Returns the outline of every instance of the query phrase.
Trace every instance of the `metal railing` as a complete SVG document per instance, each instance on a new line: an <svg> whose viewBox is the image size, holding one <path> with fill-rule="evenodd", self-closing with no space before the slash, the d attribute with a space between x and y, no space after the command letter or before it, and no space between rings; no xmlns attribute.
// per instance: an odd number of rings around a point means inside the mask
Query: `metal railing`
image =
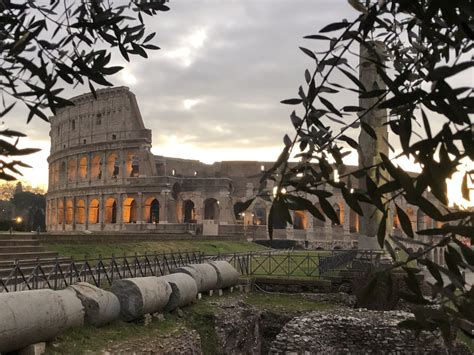
<svg viewBox="0 0 474 355"><path fill-rule="evenodd" d="M244 276L262 276L285 277L306 277L319 278L324 277L327 272L341 270L351 263L357 255L357 250L350 250L348 251L334 251L322 253L310 253L286 251L259 252L255 253L235 254L220 257L228 261Z"/></svg>
<svg viewBox="0 0 474 355"><path fill-rule="evenodd" d="M141 255L93 259L81 261L74 261L57 259L51 263L40 264L40 259L34 266L24 265L16 261L6 277L0 279L0 292L5 292L38 289L42 288L61 289L78 282L88 282L98 287L105 288L109 287L114 280L118 279L151 276L161 276L170 273L173 269L190 264L205 262L204 254L200 252L182 252L178 253Z"/></svg>
<svg viewBox="0 0 474 355"><path fill-rule="evenodd" d="M272 250L263 252L252 252L209 255L197 251L162 254L139 255L92 259L80 261L57 259L52 262L46 263L40 259L32 265L24 264L16 261L10 269L0 271L7 272L7 276L0 278L0 292L5 292L38 289L42 288L61 289L78 282L88 282L98 287L107 288L117 279L168 275L172 270L186 265L216 260L225 260L232 264L241 275L245 276L302 277L321 278L331 271L337 271L347 267L357 256L357 250L335 251L319 253L311 252L307 253L289 250Z"/></svg>

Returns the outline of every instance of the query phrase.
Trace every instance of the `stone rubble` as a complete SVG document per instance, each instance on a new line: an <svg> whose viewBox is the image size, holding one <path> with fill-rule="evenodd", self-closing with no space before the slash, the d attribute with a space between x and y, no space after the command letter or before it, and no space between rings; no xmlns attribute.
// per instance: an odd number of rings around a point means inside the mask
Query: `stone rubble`
<svg viewBox="0 0 474 355"><path fill-rule="evenodd" d="M372 311L365 309L339 309L321 312L313 312L294 318L286 324L280 333L272 343L270 349L270 354L286 354L290 353L301 354L395 354L446 354L467 355L471 353L464 344L456 343L453 348L448 349L440 335L431 333L422 332L417 339L412 331L400 328L396 325L401 321L413 317L411 313L400 311Z"/></svg>

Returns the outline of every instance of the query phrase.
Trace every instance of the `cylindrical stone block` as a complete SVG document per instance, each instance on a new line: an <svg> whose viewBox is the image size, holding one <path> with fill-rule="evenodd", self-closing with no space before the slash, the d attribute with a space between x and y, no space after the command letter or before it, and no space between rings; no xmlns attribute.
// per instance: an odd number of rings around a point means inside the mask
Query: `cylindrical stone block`
<svg viewBox="0 0 474 355"><path fill-rule="evenodd" d="M172 292L168 303L165 308L166 311L170 311L177 308L189 304L195 300L198 292L198 288L196 282L192 277L187 274L183 273L176 273L160 277L162 279L169 283L172 289Z"/></svg>
<svg viewBox="0 0 474 355"><path fill-rule="evenodd" d="M81 301L85 311L85 319L86 323L96 326L101 326L111 322L119 318L120 312L120 304L118 298L111 292L103 290L85 282L81 282L69 287L76 292L77 296Z"/></svg>
<svg viewBox="0 0 474 355"><path fill-rule="evenodd" d="M240 276L239 272L227 261L213 261L208 263L215 268L218 276L218 288L225 288L236 285Z"/></svg>
<svg viewBox="0 0 474 355"><path fill-rule="evenodd" d="M84 321L84 307L74 291L69 289L58 291L44 289L42 290L25 291L6 293L0 293L0 353L18 350L32 344L51 340L69 328L83 325Z"/></svg>
<svg viewBox="0 0 474 355"><path fill-rule="evenodd" d="M218 288L218 276L215 268L208 264L193 264L182 267L173 271L175 272L188 274L190 276L195 280L198 288L198 292L204 292Z"/></svg>
<svg viewBox="0 0 474 355"><path fill-rule="evenodd" d="M172 289L168 282L158 277L151 276L151 277L136 278L130 279L117 280L113 282L111 291L118 297L121 309L120 314L122 319L129 321L140 318L146 314L163 311L169 301Z"/></svg>

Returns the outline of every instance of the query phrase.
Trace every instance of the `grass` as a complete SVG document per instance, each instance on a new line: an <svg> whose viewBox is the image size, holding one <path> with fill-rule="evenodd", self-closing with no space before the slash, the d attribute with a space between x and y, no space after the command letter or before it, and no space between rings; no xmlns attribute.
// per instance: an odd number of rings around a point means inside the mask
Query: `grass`
<svg viewBox="0 0 474 355"><path fill-rule="evenodd" d="M331 309L334 305L327 303L319 303L316 301L305 298L296 294L292 295L282 295L258 293L250 293L245 297L246 302L260 309L276 312L286 313L320 311Z"/></svg>
<svg viewBox="0 0 474 355"><path fill-rule="evenodd" d="M52 243L42 243L47 250L57 252L60 256L67 257L72 257L76 260L82 260L86 257L89 259L94 259L102 255L102 257L111 257L113 254L117 256L130 255L136 254L166 253L182 251L201 251L207 254L227 253L268 250L267 248L258 244L244 241L231 241L215 240L203 241L182 240L178 241L147 241L131 243L94 243L80 244L72 243L68 244Z"/></svg>
<svg viewBox="0 0 474 355"><path fill-rule="evenodd" d="M169 317L163 321L155 321L146 327L142 324L117 321L100 328L89 326L71 329L61 335L52 342L48 344L46 354L81 354L89 352L96 352L116 343L129 339L134 338L148 337L152 338L158 335L166 334L178 328L181 324L173 318Z"/></svg>
<svg viewBox="0 0 474 355"><path fill-rule="evenodd" d="M57 354L73 354L98 353L110 346L121 344L130 340L139 339L144 344L157 338L185 328L194 329L198 332L201 338L201 345L204 354L215 354L217 347L217 336L214 325L215 303L226 298L234 298L241 297L247 303L261 310L267 310L279 313L294 313L330 309L333 305L310 300L298 295L274 295L255 293L251 293L244 295L237 293L227 293L221 297L206 297L194 304L183 309L185 316L181 318L174 314L166 314L164 320L158 320L154 318L148 326L144 326L142 322L130 323L117 321L100 328L89 326L71 329L48 344L46 354L50 355Z"/></svg>
<svg viewBox="0 0 474 355"><path fill-rule="evenodd" d="M470 351L474 354L474 340L467 335L461 331L459 331L457 335L458 336L458 340L464 343L468 347Z"/></svg>

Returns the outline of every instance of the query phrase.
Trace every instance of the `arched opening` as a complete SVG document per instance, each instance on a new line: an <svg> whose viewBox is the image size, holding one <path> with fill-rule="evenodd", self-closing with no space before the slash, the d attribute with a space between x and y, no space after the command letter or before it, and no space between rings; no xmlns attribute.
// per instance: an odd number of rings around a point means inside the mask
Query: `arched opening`
<svg viewBox="0 0 474 355"><path fill-rule="evenodd" d="M333 205L333 208L335 212L338 217L339 223L341 226L344 222L344 210L343 205L337 203ZM338 225L333 222L332 225L334 226Z"/></svg>
<svg viewBox="0 0 474 355"><path fill-rule="evenodd" d="M235 219L238 221L242 221L244 218L243 212L244 213L243 209L244 203L239 201L235 203L233 208L234 212Z"/></svg>
<svg viewBox="0 0 474 355"><path fill-rule="evenodd" d="M254 224L257 225L265 225L267 224L267 220L266 209L264 204L258 201L254 208Z"/></svg>
<svg viewBox="0 0 474 355"><path fill-rule="evenodd" d="M76 201L76 224L84 224L85 222L85 201L81 199Z"/></svg>
<svg viewBox="0 0 474 355"><path fill-rule="evenodd" d="M136 223L137 221L137 205L136 201L132 198L128 198L124 201L123 210L123 222L126 223Z"/></svg>
<svg viewBox="0 0 474 355"><path fill-rule="evenodd" d="M64 207L63 200L61 199L59 200L58 201L58 223L59 225L63 224L64 214Z"/></svg>
<svg viewBox="0 0 474 355"><path fill-rule="evenodd" d="M397 213L395 212L393 216L393 228L396 229L400 229L400 223L399 218Z"/></svg>
<svg viewBox="0 0 474 355"><path fill-rule="evenodd" d="M106 200L105 211L105 223L110 224L115 224L117 221L117 203L115 199L113 198L109 198Z"/></svg>
<svg viewBox="0 0 474 355"><path fill-rule="evenodd" d="M160 208L159 201L155 198L151 197L146 200L144 210L145 214L144 212L145 221L148 223L159 223L160 217Z"/></svg>
<svg viewBox="0 0 474 355"><path fill-rule="evenodd" d="M307 228L307 218L305 213L306 212L297 210L298 211L294 211L293 225L294 229L301 230L306 230Z"/></svg>
<svg viewBox="0 0 474 355"><path fill-rule="evenodd" d="M333 247L333 250L340 250L343 248L339 245L337 245Z"/></svg>
<svg viewBox="0 0 474 355"><path fill-rule="evenodd" d="M116 178L119 176L120 170L119 160L117 154L113 153L108 156L107 161L107 169L108 177L112 178Z"/></svg>
<svg viewBox="0 0 474 355"><path fill-rule="evenodd" d="M418 209L417 212L417 231L419 231L425 228L425 216L424 212L420 209Z"/></svg>
<svg viewBox="0 0 474 355"><path fill-rule="evenodd" d="M360 229L360 218L358 214L354 211L351 209L349 213L350 221L350 233L359 233Z"/></svg>
<svg viewBox="0 0 474 355"><path fill-rule="evenodd" d="M79 175L81 179L86 179L87 177L87 167L88 161L87 157L83 157L80 159L79 168Z"/></svg>
<svg viewBox="0 0 474 355"><path fill-rule="evenodd" d="M76 160L72 160L71 158L68 163L68 181L75 181L76 179L76 173L77 167Z"/></svg>
<svg viewBox="0 0 474 355"><path fill-rule="evenodd" d="M94 179L101 179L102 175L102 161L100 156L99 155L95 155L92 159L91 170L91 177Z"/></svg>
<svg viewBox="0 0 474 355"><path fill-rule="evenodd" d="M97 199L93 199L90 201L89 208L89 223L91 224L95 224L99 223L99 200Z"/></svg>
<svg viewBox="0 0 474 355"><path fill-rule="evenodd" d="M195 205L193 201L189 200L185 200L183 204L183 212L184 218L183 222L186 223L196 223L195 209Z"/></svg>
<svg viewBox="0 0 474 355"><path fill-rule="evenodd" d="M316 250L321 251L325 250L324 249L323 247L317 247Z"/></svg>
<svg viewBox="0 0 474 355"><path fill-rule="evenodd" d="M54 201L50 201L52 202L51 212L51 216L50 217L51 221L50 222L52 226L56 225L57 217L56 212L57 212L56 208L54 204Z"/></svg>
<svg viewBox="0 0 474 355"><path fill-rule="evenodd" d="M73 201L70 199L69 198L66 202L66 224L70 225L73 221Z"/></svg>
<svg viewBox="0 0 474 355"><path fill-rule="evenodd" d="M219 208L218 201L213 198L209 198L204 201L204 219L207 220L218 220L219 218Z"/></svg>
<svg viewBox="0 0 474 355"><path fill-rule="evenodd" d="M62 161L60 165L60 180L61 182L65 182L66 178L66 162Z"/></svg>

